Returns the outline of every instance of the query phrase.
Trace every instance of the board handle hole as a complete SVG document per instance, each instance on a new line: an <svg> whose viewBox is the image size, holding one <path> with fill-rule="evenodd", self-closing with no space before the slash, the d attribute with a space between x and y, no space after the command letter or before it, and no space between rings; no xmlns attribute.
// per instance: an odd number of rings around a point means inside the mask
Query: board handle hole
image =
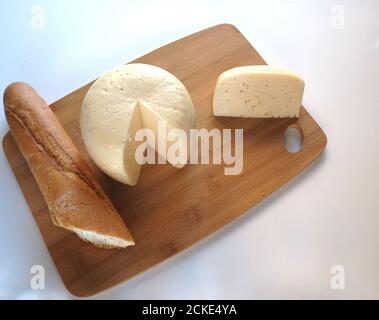
<svg viewBox="0 0 379 320"><path fill-rule="evenodd" d="M298 125L294 124L296 125L292 125L287 128L284 134L284 145L287 151L291 153L295 153L299 152L302 148L303 144L303 133L301 129Z"/></svg>

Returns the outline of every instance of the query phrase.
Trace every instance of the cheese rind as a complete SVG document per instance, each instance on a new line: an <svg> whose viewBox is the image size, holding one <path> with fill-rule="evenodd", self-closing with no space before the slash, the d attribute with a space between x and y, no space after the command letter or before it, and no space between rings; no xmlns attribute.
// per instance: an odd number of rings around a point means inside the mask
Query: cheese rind
<svg viewBox="0 0 379 320"><path fill-rule="evenodd" d="M224 72L218 78L213 99L213 112L215 116L245 117L258 118L268 118L299 117L300 110L304 89L304 82L300 77L288 70L270 66L263 65L259 66L247 66L234 68Z"/></svg>
<svg viewBox="0 0 379 320"><path fill-rule="evenodd" d="M162 121L170 128L179 128L188 132L192 128L196 127L196 121L195 112L190 95L182 83L172 74L155 66L143 64L129 64L114 69L102 76L94 82L84 98L81 111L81 129L84 143L90 156L100 169L116 180L126 184L133 185L137 183L141 168L140 164L135 160L135 151L140 142L135 141L135 134L137 130L145 128L155 130L158 121ZM156 141L167 137L155 137Z"/></svg>

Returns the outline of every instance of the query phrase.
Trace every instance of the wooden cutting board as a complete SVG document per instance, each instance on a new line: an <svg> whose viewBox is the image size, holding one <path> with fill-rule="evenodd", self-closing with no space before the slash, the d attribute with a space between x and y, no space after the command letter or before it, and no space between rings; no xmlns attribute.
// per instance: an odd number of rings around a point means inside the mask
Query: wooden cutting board
<svg viewBox="0 0 379 320"><path fill-rule="evenodd" d="M299 119L255 119L215 118L212 114L212 97L217 77L224 71L237 66L260 64L266 63L239 31L233 25L223 24L201 31L158 49L134 61L155 65L168 70L181 80L190 92L197 112L199 128L244 128L244 164L242 174L235 176L224 176L224 165L189 165L180 170L167 165L144 165L138 186L130 187L116 182L98 170L89 158L82 141L79 126L79 113L83 98L91 84L89 84L75 91L54 103L51 106L78 148L91 165L99 181L126 222L136 241L136 245L125 250L110 250L98 249L81 241L73 234L52 224L48 210L38 187L11 134L7 133L3 140L3 148L41 232L62 279L69 291L76 296L88 296L115 285L140 273L183 250L234 220L299 173L321 154L327 141L324 133L303 107ZM283 145L283 135L288 126L297 126L303 137L303 148L297 153L289 153Z"/></svg>

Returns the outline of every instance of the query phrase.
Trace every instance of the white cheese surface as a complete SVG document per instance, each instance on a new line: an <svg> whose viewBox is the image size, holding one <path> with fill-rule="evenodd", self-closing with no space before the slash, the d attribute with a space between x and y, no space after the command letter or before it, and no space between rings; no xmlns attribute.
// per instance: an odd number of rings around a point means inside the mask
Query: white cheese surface
<svg viewBox="0 0 379 320"><path fill-rule="evenodd" d="M298 117L300 110L304 89L304 81L299 77L290 71L280 68L263 65L257 66L247 66L234 68L224 72L219 77L216 86L213 101L213 112L215 116L248 117L254 118L291 117Z"/></svg>
<svg viewBox="0 0 379 320"><path fill-rule="evenodd" d="M183 129L187 132L196 126L195 112L191 98L184 85L172 74L158 67L144 64L128 64L114 69L97 79L89 90L84 99L81 111L81 130L85 145L92 159L103 171L118 181L134 186L138 181L141 165L135 161L135 149L140 144L134 141L135 133L138 129L147 128L152 130L156 133L157 124L159 120L164 121L168 128L178 128Z"/></svg>

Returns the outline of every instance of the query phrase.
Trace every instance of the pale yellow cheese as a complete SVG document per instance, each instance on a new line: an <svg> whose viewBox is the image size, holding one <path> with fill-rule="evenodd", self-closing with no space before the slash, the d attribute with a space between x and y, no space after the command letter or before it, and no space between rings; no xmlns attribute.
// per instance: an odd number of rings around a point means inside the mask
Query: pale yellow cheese
<svg viewBox="0 0 379 320"><path fill-rule="evenodd" d="M140 143L135 140L135 133L140 129L151 129L156 135L158 121L163 121L168 128L179 128L188 133L190 129L196 127L196 121L195 112L190 95L182 83L172 74L160 68L151 65L141 64L129 64L114 69L97 79L89 90L84 99L81 111L81 129L84 143L90 156L99 167L110 176L123 183L133 185L137 183L140 174L141 166L135 159L135 151ZM171 163L176 166L181 167L185 163ZM166 150L161 152L161 156L165 157ZM155 149L156 145L150 146ZM157 142L159 137L155 136Z"/></svg>
<svg viewBox="0 0 379 320"><path fill-rule="evenodd" d="M257 66L247 66L234 68L224 72L219 77L216 86L213 99L213 112L215 116L245 117L256 118L270 118L299 117L300 110L304 89L304 82L301 78L290 71L280 68L263 65Z"/></svg>

